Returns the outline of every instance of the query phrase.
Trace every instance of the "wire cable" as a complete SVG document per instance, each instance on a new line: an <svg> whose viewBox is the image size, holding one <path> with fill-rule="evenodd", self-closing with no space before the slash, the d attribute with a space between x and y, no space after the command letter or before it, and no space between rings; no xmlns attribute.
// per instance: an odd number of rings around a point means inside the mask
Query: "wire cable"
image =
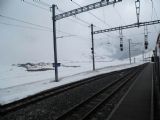
<svg viewBox="0 0 160 120"><path fill-rule="evenodd" d="M87 27L91 24L87 22L88 21L83 20L80 18L76 16L71 16L74 18L82 22L87 25L89 25L84 27ZM60 13L64 13L64 11L58 8L58 10ZM72 21L74 20L70 18L66 18L72 20ZM79 24L78 21L77 23Z"/></svg>
<svg viewBox="0 0 160 120"><path fill-rule="evenodd" d="M87 12L91 15L104 24L105 24L110 27L111 26L104 21L89 11ZM81 5L76 2L72 0L71 0L73 3L80 7L83 7Z"/></svg>
<svg viewBox="0 0 160 120"><path fill-rule="evenodd" d="M153 20L153 16L154 10L155 9L154 6L153 0L151 0L152 4L152 11L151 20ZM158 31L155 25L153 25L156 32L158 33ZM157 16L157 18L158 18L158 17Z"/></svg>
<svg viewBox="0 0 160 120"><path fill-rule="evenodd" d="M47 31L52 32L52 31L44 29L36 28L33 27L20 25L7 23L3 22L0 22L0 24L7 25L7 26L11 26L21 28L25 28L29 29L34 30Z"/></svg>
<svg viewBox="0 0 160 120"><path fill-rule="evenodd" d="M40 6L27 1L23 0L20 0L23 2L30 5L38 8L46 11L50 12L50 10L46 8Z"/></svg>
<svg viewBox="0 0 160 120"><path fill-rule="evenodd" d="M12 26L21 28L25 28L29 29L34 30L46 31L53 32L52 28L45 26L44 26L37 24L29 22L16 18L8 16L7 16L0 14L0 17L10 20L22 23L27 24L32 26L26 26L14 24L2 22L0 24L7 25L8 26ZM56 31L64 34L77 36L81 37L83 36L76 35L66 32L56 29L58 30ZM33 26L37 27L39 28L30 27Z"/></svg>
<svg viewBox="0 0 160 120"><path fill-rule="evenodd" d="M101 19L89 11L87 12L91 15L104 24L110 27L111 27L111 26ZM83 7L81 5L76 2L72 0L71 0L73 3L80 7ZM112 36L107 35L109 34L103 33L105 34L110 37ZM115 36L117 36L113 34L113 33L111 34ZM96 25L96 27L97 27L97 26ZM99 26L99 28L100 28L100 27ZM101 27L101 29L102 29L102 28Z"/></svg>
<svg viewBox="0 0 160 120"><path fill-rule="evenodd" d="M121 15L117 10L115 7L114 9L121 20L122 22L123 20L124 25L126 25L126 23L124 19L123 19ZM121 23L121 24L122 24L123 23Z"/></svg>
<svg viewBox="0 0 160 120"><path fill-rule="evenodd" d="M152 0L153 8L155 12L155 14L157 18L158 19L159 19L157 13L156 9L155 9L153 0Z"/></svg>
<svg viewBox="0 0 160 120"><path fill-rule="evenodd" d="M90 23L88 23L87 21L83 20L80 18L76 16L73 16L73 18L77 19L78 20L84 23L85 24L88 25L88 26L83 25L80 23L75 21L73 19L70 19L71 21L74 21L74 22L88 28L89 25L90 25ZM26 23L25 21L22 20L19 20L15 18L10 18L6 16L3 16L3 17L9 18L9 19L12 19L16 21L19 21L27 24L33 25L32 23ZM34 4L26 1L28 1L22 0L24 2L28 4L35 6L35 7L40 7ZM41 26L41 25L36 25L36 24L34 24L35 26L37 26L37 27L42 27L47 29L52 29L44 26ZM59 12L65 12L59 9L58 7L58 10ZM43 3L43 4L46 4L48 6L50 5L46 3ZM39 2L39 1L35 1L35 2ZM41 2L42 3L42 2ZM2 17L2 16L1 16ZM102 22L102 21L101 22ZM104 22L104 21L103 21Z"/></svg>
<svg viewBox="0 0 160 120"><path fill-rule="evenodd" d="M110 25L109 24L106 24L107 23L92 13L89 10L88 13L104 24L110 27ZM76 4L77 6L82 7L81 5L76 2L75 1L71 0L73 3ZM103 33L106 34L108 37L114 38L105 33ZM88 23L88 25L91 25ZM99 28L102 29L102 28L98 27ZM114 36L116 36L115 34ZM96 26L97 27L97 26Z"/></svg>
<svg viewBox="0 0 160 120"><path fill-rule="evenodd" d="M8 16L7 16L0 14L0 17L4 17L3 18L15 21L27 24L38 27L46 29L53 30L51 28L37 24L29 22L16 18Z"/></svg>
<svg viewBox="0 0 160 120"><path fill-rule="evenodd" d="M41 5L48 7L51 7L51 5L42 1L43 0L33 0L33 2L34 2Z"/></svg>
<svg viewBox="0 0 160 120"><path fill-rule="evenodd" d="M48 30L37 28L35 28L33 27L20 25L7 23L3 22L0 22L0 24L4 25L9 26L20 28L34 30L43 31L50 32L54 32L52 30ZM91 38L86 38L85 36L77 35L78 34L73 34L59 30L57 30L57 32L65 34L67 34L67 36L63 36L63 38L70 37L75 37L83 39L87 39L87 40Z"/></svg>
<svg viewBox="0 0 160 120"><path fill-rule="evenodd" d="M27 22L23 21L24 20L19 20L15 18L11 18L6 16L3 16L3 17L17 21L32 25L36 26L37 27L41 27L46 29L53 30L51 28L39 25ZM72 19L69 20L76 22L74 23L76 23L88 28L88 27L90 24L91 23L86 22L88 21L83 20L76 16L74 16L72 17L82 22L87 25L89 25L87 26L83 25L78 22L77 22ZM24 2L28 4L32 5L36 7L40 7L32 3L28 2L24 0L21 0ZM48 6L50 5L46 3L42 3L42 1L34 1L38 3L39 2L41 4L46 4L44 5ZM65 32L58 30L57 31L62 33L66 33L67 32ZM58 8L59 13L60 12L65 12L63 11ZM112 38L114 37L111 37L111 36L107 34L107 36ZM68 34L68 35L72 35L74 34L67 33ZM92 16L93 16L93 15L91 12ZM95 15L94 17L96 17ZM103 22L104 24L104 21Z"/></svg>
<svg viewBox="0 0 160 120"><path fill-rule="evenodd" d="M44 4L47 6L51 6L48 4L43 2L43 4L42 1L36 1L34 0L34 2L36 2L40 4L41 4L45 5ZM77 17L73 17L75 18L82 22L86 24L89 24L87 22ZM21 0L24 2L28 4L32 5L36 7L40 7L32 3L25 1ZM75 22L76 23L86 27L88 26L83 25L80 23L74 21L73 19L67 18L68 19ZM62 12L62 10L58 9L59 12ZM63 10L63 12L64 12L64 11Z"/></svg>

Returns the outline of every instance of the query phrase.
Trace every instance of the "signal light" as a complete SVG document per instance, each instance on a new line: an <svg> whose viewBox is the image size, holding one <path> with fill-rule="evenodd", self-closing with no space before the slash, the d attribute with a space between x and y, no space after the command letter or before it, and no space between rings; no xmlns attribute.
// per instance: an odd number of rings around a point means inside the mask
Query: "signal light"
<svg viewBox="0 0 160 120"><path fill-rule="evenodd" d="M148 41L145 41L144 45L146 50L147 48L148 50Z"/></svg>
<svg viewBox="0 0 160 120"><path fill-rule="evenodd" d="M123 51L123 44L120 44L120 50Z"/></svg>

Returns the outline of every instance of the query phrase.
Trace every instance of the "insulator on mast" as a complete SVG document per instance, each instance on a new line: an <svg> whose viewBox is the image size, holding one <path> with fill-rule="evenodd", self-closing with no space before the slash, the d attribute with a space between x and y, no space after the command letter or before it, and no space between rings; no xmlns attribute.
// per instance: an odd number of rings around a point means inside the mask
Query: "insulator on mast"
<svg viewBox="0 0 160 120"><path fill-rule="evenodd" d="M139 27L139 23L140 19L139 21L140 17L140 0L136 0L135 3L136 10L137 20L138 27Z"/></svg>

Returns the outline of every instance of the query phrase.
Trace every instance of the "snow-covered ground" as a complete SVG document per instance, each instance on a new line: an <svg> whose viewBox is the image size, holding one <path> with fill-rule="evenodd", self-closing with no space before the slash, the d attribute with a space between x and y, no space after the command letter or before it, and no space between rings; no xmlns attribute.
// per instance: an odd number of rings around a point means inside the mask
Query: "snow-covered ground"
<svg viewBox="0 0 160 120"><path fill-rule="evenodd" d="M0 74L0 104L2 105L10 103L26 97L51 88L57 87L61 85L70 83L76 81L82 80L89 77L95 76L99 74L106 73L123 69L128 68L142 64L143 64L142 60L142 56L141 55L136 57L136 63L134 63L130 65L128 59L124 60L117 60L109 62L102 61L100 62L96 62L96 71L92 71L92 62L78 61L66 61L62 63L66 65L66 66L59 67L59 82L54 82L54 70L35 72L27 72L25 68L14 66L1 66ZM67 67L69 66L80 66L78 67Z"/></svg>
<svg viewBox="0 0 160 120"><path fill-rule="evenodd" d="M3 72L1 69L0 74L0 89L2 89L16 86L25 84L29 84L41 81L46 81L44 80L51 79L49 80L54 81L54 71L52 70L45 71L33 72L27 72L25 68L14 66L10 65L12 66L1 66L2 69L3 67ZM79 67L59 67L59 75L60 79L65 77L68 76L83 72L87 71L91 71L92 69L92 62L79 62L77 61L75 62L72 61L70 62L63 63L69 66L81 66ZM96 68L102 68L108 66L123 64L125 64L129 62L127 61L115 61L113 62L96 62Z"/></svg>

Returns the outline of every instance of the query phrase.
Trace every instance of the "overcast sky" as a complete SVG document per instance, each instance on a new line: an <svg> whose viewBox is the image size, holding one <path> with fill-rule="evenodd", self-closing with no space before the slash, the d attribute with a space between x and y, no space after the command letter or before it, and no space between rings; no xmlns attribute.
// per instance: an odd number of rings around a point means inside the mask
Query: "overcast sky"
<svg viewBox="0 0 160 120"><path fill-rule="evenodd" d="M42 61L47 62L53 61L54 56L53 51L53 45L52 24L51 13L48 5L56 4L58 8L55 13L58 14L64 11L68 11L80 7L72 1L68 0L39 0L42 2L33 2L33 0L24 0L27 2L23 2L20 0L0 0L0 54L1 58L0 60L0 64L8 64L28 62L38 62ZM125 25L131 24L135 23L137 19L136 17L135 0L122 0L122 2L112 5L76 15L76 17L70 17L57 21L57 37L65 36L62 38L57 39L58 43L58 58L60 61L65 60L86 60L90 59L91 51L90 52L91 44L91 40L90 29L88 26L92 23L95 25L94 30L96 30ZM127 57L128 53L128 39L132 39L132 42L144 42L144 27L139 28L135 28L126 30L123 31L124 39L124 51L122 52L119 51L119 35L118 31L116 32L107 33L99 34L94 36L95 44L96 56L106 57L112 57L115 59L122 57ZM160 0L153 0L153 8L151 0L141 0L141 7L140 22L160 19ZM153 26L148 26L149 36L149 50L152 50L154 48L157 35L160 30L160 25L155 25ZM87 5L98 1L100 0L73 0L81 6ZM140 54L143 47L143 44L138 46L131 49L135 49L139 51L133 51L133 54ZM13 18L27 22L28 23L21 22L14 19ZM110 45L106 44L110 42Z"/></svg>

